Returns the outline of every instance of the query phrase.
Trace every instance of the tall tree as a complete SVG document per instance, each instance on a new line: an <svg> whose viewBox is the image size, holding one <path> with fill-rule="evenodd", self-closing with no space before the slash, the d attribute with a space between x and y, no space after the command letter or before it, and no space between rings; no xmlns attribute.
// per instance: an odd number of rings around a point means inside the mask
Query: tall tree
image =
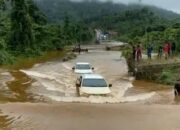
<svg viewBox="0 0 180 130"><path fill-rule="evenodd" d="M39 9L36 5L33 0L26 0L27 5L28 9L28 12L34 23L38 24L43 25L47 23L46 17Z"/></svg>
<svg viewBox="0 0 180 130"><path fill-rule="evenodd" d="M13 9L12 7L11 18L11 34L10 43L10 47L12 51L17 51L17 53L25 52L27 48L31 48L32 46L33 40L32 27L27 7L25 3L25 0L13 0L12 3Z"/></svg>

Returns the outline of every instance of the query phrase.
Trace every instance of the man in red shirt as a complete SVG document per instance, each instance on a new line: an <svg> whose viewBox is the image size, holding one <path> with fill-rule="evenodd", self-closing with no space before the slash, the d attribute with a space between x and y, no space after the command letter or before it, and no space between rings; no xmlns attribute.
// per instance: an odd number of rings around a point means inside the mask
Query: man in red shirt
<svg viewBox="0 0 180 130"><path fill-rule="evenodd" d="M137 45L136 52L136 58L138 62L139 62L142 57L142 50L140 46L141 45Z"/></svg>
<svg viewBox="0 0 180 130"><path fill-rule="evenodd" d="M163 49L165 55L165 59L169 58L168 57L169 51L169 46L167 42L166 42Z"/></svg>
<svg viewBox="0 0 180 130"><path fill-rule="evenodd" d="M170 42L168 42L168 56L172 55L171 54L171 49L172 47Z"/></svg>

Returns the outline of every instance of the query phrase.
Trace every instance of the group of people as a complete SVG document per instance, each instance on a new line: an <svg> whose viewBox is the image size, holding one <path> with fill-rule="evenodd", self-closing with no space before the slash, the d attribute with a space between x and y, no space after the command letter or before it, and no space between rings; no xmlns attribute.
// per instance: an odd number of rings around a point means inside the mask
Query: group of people
<svg viewBox="0 0 180 130"><path fill-rule="evenodd" d="M168 59L170 56L175 54L176 50L176 46L175 42L169 43L171 42L166 41L164 45L165 46L161 46L161 44L158 49L158 58L160 58L164 55L163 54L165 55L165 59ZM140 44L136 45L138 46L133 46L132 49L132 54L133 60L139 62L141 60L142 56L142 48ZM147 53L148 59L151 59L152 58L153 46L154 45L150 44L147 46Z"/></svg>

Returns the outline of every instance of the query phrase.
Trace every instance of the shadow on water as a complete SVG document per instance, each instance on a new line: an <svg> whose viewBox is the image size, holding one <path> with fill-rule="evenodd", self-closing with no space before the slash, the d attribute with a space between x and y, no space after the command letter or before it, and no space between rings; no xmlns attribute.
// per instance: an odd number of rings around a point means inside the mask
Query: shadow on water
<svg viewBox="0 0 180 130"><path fill-rule="evenodd" d="M65 52L53 51L55 52L49 52L43 55L36 58L25 58L18 60L15 64L7 66L3 66L2 68L5 68L11 75L14 79L10 81L6 82L8 89L4 90L5 89L1 90L0 88L0 102L31 102L42 101L41 97L39 97L30 93L28 93L28 89L31 85L33 83L33 79L32 79L22 72L19 70L24 69L28 69L34 66L34 65L44 63L48 61L60 60L65 54Z"/></svg>

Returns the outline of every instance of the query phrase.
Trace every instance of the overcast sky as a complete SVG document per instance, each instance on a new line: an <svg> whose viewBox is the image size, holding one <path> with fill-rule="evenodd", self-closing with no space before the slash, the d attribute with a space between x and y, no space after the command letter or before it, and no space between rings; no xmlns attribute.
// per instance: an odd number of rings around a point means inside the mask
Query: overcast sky
<svg viewBox="0 0 180 130"><path fill-rule="evenodd" d="M174 11L180 13L180 0L141 0L143 2L141 3L155 5L166 9ZM138 0L112 0L115 2L128 3L140 1Z"/></svg>
<svg viewBox="0 0 180 130"><path fill-rule="evenodd" d="M168 10L171 10L180 14L180 0L141 0L143 4L148 4L157 6ZM113 1L117 3L119 2L128 4L129 3L135 3L136 1L136 3L140 0L99 0L102 1ZM76 1L80 1L78 0L73 0Z"/></svg>

